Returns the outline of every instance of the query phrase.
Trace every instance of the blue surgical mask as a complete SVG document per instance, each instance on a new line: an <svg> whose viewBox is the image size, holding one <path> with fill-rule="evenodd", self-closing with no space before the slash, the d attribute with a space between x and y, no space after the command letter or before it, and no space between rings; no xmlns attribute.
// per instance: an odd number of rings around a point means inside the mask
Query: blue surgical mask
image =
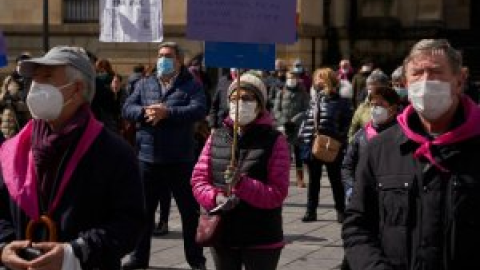
<svg viewBox="0 0 480 270"><path fill-rule="evenodd" d="M408 93L407 89L402 87L396 87L394 88L396 92L399 96L401 98L407 97Z"/></svg>
<svg viewBox="0 0 480 270"><path fill-rule="evenodd" d="M175 70L174 65L174 61L172 58L162 57L157 60L157 76L163 76L172 74Z"/></svg>

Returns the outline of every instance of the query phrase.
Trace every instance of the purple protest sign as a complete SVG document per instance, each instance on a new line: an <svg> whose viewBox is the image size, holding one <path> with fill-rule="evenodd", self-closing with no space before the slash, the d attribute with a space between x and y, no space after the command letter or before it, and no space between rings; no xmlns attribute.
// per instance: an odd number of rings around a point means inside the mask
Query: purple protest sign
<svg viewBox="0 0 480 270"><path fill-rule="evenodd" d="M200 40L228 42L259 43L279 43L290 44L296 42L296 0L188 0L187 5L187 38Z"/></svg>
<svg viewBox="0 0 480 270"><path fill-rule="evenodd" d="M6 47L4 39L3 32L0 31L0 67L3 67L8 65L6 50Z"/></svg>

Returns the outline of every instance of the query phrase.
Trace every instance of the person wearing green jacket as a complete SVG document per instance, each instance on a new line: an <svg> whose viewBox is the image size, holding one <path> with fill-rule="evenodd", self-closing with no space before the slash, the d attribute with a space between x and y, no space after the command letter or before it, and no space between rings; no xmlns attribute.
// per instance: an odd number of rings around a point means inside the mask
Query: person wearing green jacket
<svg viewBox="0 0 480 270"><path fill-rule="evenodd" d="M366 97L364 100L358 107L355 111L352 120L348 133L348 140L350 143L354 135L358 130L362 128L371 120L370 107L369 103L366 102ZM366 82L367 96L373 87L386 86L390 86L390 81L388 76L380 70L374 70L367 78Z"/></svg>

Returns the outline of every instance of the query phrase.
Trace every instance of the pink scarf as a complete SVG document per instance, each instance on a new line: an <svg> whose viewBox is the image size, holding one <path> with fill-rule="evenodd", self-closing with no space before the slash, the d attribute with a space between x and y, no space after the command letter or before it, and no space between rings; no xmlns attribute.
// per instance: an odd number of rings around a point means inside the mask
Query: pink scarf
<svg viewBox="0 0 480 270"><path fill-rule="evenodd" d="M47 207L51 202L49 201L52 194L57 176L57 169L51 169L62 167L62 159L68 161L68 157L74 148L85 129L90 118L90 111L87 104L78 109L76 113L65 123L63 128L56 132L52 132L50 127L46 121L40 120L33 120L32 143L31 147L35 166L35 171L40 188L42 197L43 207Z"/></svg>
<svg viewBox="0 0 480 270"><path fill-rule="evenodd" d="M373 123L374 122L370 121L366 124L365 128L367 139L368 141L377 135L379 135L378 134L377 130L373 127Z"/></svg>
<svg viewBox="0 0 480 270"><path fill-rule="evenodd" d="M0 149L0 164L3 175L4 181L11 197L25 213L29 217L34 220L38 219L39 214L37 183L37 176L35 173L35 164L32 149L32 142L31 141L33 129L33 120L31 120L17 135L4 143ZM50 214L58 205L75 169L89 148L100 133L103 127L95 118L89 110L90 115L85 132L82 135L71 157L66 166L65 172L62 177L59 189L52 204L48 210Z"/></svg>
<svg viewBox="0 0 480 270"><path fill-rule="evenodd" d="M442 146L443 145L448 145L463 141L476 136L480 134L480 108L476 106L476 104L468 98L462 96L461 103L463 106L466 121L458 127L439 136L433 140L431 140L421 135L414 132L408 125L408 118L415 113L413 106L409 105L402 114L397 117L398 122L404 133L410 140L420 144L420 147L415 151L414 156L416 158L424 157L433 165L445 173L449 171L438 163L433 156L430 149L432 145Z"/></svg>

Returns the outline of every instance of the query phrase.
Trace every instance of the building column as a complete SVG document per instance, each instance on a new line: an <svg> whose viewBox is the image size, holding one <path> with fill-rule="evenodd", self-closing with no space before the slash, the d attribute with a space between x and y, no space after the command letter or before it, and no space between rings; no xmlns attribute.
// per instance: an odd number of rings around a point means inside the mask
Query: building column
<svg viewBox="0 0 480 270"><path fill-rule="evenodd" d="M63 15L64 1L62 0L47 0L49 1L48 6L49 4L49 17L50 25L59 25L63 24Z"/></svg>

